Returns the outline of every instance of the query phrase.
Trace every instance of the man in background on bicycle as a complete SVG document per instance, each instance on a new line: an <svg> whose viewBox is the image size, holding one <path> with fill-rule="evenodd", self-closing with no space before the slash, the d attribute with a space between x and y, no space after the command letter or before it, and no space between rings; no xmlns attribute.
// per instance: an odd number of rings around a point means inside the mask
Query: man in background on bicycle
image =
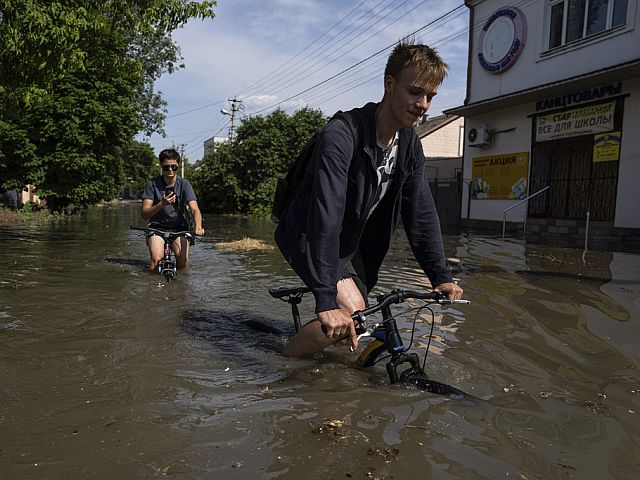
<svg viewBox="0 0 640 480"><path fill-rule="evenodd" d="M149 219L149 226L160 230L179 231L191 231L187 210L189 211L195 225L194 231L195 235L203 235L202 217L193 188L187 180L178 176L177 172L181 161L180 156L175 149L164 149L159 155L162 173L148 183L142 195L143 202L141 211L143 218ZM147 238L150 255L150 269L155 270L157 263L164 257L164 239L160 236L151 233ZM189 243L183 236L174 241L172 248L176 257L176 268L184 268L188 265Z"/></svg>
<svg viewBox="0 0 640 480"><path fill-rule="evenodd" d="M317 318L305 325L281 352L290 356L309 356L348 336L353 349L357 348L357 339L351 313L365 308L366 295L376 284L380 267L389 248L392 235L401 219L414 255L433 286L453 299L461 299L462 289L454 283L444 254L438 217L427 181L423 150L414 128L428 109L447 72L447 66L432 48L401 41L388 58L384 76L384 94L381 103L371 103L352 111L357 119L359 145L354 146L354 135L346 123L339 119L329 121L318 137L314 152L300 186L292 198L276 230L275 239L288 262L314 294Z"/></svg>

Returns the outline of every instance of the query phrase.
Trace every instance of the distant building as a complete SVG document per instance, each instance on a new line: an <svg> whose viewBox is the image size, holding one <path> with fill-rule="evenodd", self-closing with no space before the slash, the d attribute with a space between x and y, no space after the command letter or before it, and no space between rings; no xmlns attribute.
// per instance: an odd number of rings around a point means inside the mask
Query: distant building
<svg viewBox="0 0 640 480"><path fill-rule="evenodd" d="M527 239L569 246L582 246L586 240L594 248L640 248L640 211L637 207L637 180L640 176L640 46L640 10L637 0L611 0L604 2L581 0L554 0L517 3L517 8L501 0L465 1L470 11L470 28L467 96L463 106L446 111L466 118L463 172L465 186L462 203L462 217L477 225L502 225L505 217L511 222L528 222ZM536 194L531 200L516 206L521 200Z"/></svg>
<svg viewBox="0 0 640 480"><path fill-rule="evenodd" d="M458 230L460 220L461 178L464 131L464 118L454 115L442 115L426 119L416 127L416 132L421 141L426 160L426 168L427 176L443 230L448 231Z"/></svg>
<svg viewBox="0 0 640 480"><path fill-rule="evenodd" d="M456 115L449 115L445 114L427 119L416 127L416 132L421 141L426 159L429 178L454 178L462 168L462 161L464 137L464 118Z"/></svg>
<svg viewBox="0 0 640 480"><path fill-rule="evenodd" d="M225 143L229 141L229 137L220 137L214 136L204 141L204 158L211 152L219 145Z"/></svg>

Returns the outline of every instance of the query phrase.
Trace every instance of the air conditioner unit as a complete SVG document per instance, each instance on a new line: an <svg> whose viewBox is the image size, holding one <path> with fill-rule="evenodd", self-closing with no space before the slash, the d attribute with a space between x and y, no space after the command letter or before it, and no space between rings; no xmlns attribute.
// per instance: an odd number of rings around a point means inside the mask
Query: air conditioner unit
<svg viewBox="0 0 640 480"><path fill-rule="evenodd" d="M478 147L487 146L491 144L491 133L489 129L486 125L479 125L469 129L467 136L468 144L469 146Z"/></svg>

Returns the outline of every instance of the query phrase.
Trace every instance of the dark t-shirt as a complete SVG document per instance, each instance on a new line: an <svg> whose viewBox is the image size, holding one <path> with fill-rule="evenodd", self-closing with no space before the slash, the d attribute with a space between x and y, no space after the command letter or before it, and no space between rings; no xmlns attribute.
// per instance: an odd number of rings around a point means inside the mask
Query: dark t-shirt
<svg viewBox="0 0 640 480"><path fill-rule="evenodd" d="M177 177L174 189L177 199L174 204L165 206L155 215L150 220L150 224L156 225L160 227L175 229L188 229L189 225L189 215L186 210L186 207L189 202L197 199L193 189L190 183L182 177ZM151 199L154 205L162 201L166 187L163 176L159 175L148 183L142 195L142 200Z"/></svg>

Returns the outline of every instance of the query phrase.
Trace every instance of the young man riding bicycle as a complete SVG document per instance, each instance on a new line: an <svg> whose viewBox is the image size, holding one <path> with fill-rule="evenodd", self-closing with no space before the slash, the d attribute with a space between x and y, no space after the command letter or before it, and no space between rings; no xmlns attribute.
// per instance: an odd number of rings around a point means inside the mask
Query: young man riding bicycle
<svg viewBox="0 0 640 480"><path fill-rule="evenodd" d="M162 173L148 183L142 195L143 202L141 212L143 218L150 220L149 226L160 230L179 231L190 231L187 209L188 209L195 225L195 235L203 235L202 218L198 205L196 196L190 183L186 180L178 176L177 172L181 161L180 156L175 149L164 149L159 155ZM150 255L150 269L155 270L158 263L164 256L164 240L160 235L151 234L147 239ZM189 243L185 237L179 237L173 243L172 248L175 254L177 268L184 268L188 265Z"/></svg>
<svg viewBox="0 0 640 480"><path fill-rule="evenodd" d="M300 185L276 228L275 239L287 261L315 295L317 318L305 325L283 349L283 355L307 357L348 336L353 349L357 348L357 339L351 313L364 309L366 296L376 283L380 266L389 248L391 238L401 219L416 259L434 287L454 299L461 299L462 289L454 283L444 254L438 217L426 177L425 160L421 143L413 129L427 110L447 72L447 66L433 49L427 46L399 43L388 58L384 79L384 94L381 103L371 103L350 112L357 120L359 145L354 146L354 136L346 123L337 118L328 122L318 137L313 155Z"/></svg>

